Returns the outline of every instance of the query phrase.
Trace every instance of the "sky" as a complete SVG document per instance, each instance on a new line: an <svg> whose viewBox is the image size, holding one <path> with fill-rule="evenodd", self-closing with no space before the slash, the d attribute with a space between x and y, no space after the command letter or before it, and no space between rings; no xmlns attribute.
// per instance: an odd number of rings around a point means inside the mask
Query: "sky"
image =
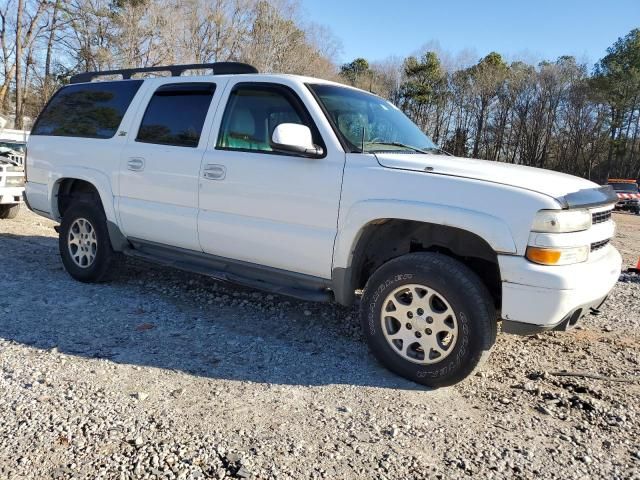
<svg viewBox="0 0 640 480"><path fill-rule="evenodd" d="M591 66L604 56L608 47L635 27L640 29L640 0L390 0L300 0L307 20L327 26L342 43L342 50L335 61L345 63L361 56L371 61L382 60L390 56L405 57L418 51L423 45L436 43L445 51L455 55L465 50L479 58L492 51L500 52L509 60L520 59L531 62L537 62L543 59L553 60L563 55L572 55Z"/></svg>

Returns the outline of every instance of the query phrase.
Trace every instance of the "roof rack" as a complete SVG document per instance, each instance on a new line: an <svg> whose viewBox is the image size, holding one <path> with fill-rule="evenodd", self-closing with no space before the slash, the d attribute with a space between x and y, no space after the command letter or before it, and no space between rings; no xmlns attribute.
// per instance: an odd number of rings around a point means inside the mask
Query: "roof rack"
<svg viewBox="0 0 640 480"><path fill-rule="evenodd" d="M219 62L215 63L174 65L150 67L101 71L80 73L72 76L69 83L81 83L90 82L97 78L102 76L121 75L123 80L131 79L132 75L139 73L162 72L170 72L173 77L181 76L186 70L200 70L209 69L213 70L213 75L238 74L246 74L259 73L257 69L251 65L245 63L235 62Z"/></svg>

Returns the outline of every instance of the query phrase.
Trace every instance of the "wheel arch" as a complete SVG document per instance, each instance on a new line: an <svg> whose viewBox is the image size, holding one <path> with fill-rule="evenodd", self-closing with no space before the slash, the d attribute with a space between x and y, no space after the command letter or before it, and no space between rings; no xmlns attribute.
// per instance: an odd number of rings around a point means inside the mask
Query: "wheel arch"
<svg viewBox="0 0 640 480"><path fill-rule="evenodd" d="M63 170L51 180L49 191L52 217L59 222L65 209L64 200L65 196L74 192L78 194L96 194L107 219L112 222L116 223L116 216L113 201L113 193L109 179L104 173L95 171L90 169L80 169L74 168L72 172Z"/></svg>
<svg viewBox="0 0 640 480"><path fill-rule="evenodd" d="M109 183L100 176L82 175L73 174L68 176L60 176L53 183L51 190L51 207L52 217L60 222L62 217L74 199L83 198L90 202L97 201L105 217L110 240L114 251L121 251L128 247L128 242L118 227L113 201L113 195Z"/></svg>
<svg viewBox="0 0 640 480"><path fill-rule="evenodd" d="M409 253L420 252L438 252L457 259L472 269L481 279L492 295L497 310L501 307L501 280L497 252L485 239L476 233L460 227L405 219L385 218L369 222L360 229L352 247L349 263L346 267L335 267L332 272L332 279L336 301L345 305L351 305L355 299L355 291L363 289L368 279L378 268L389 261Z"/></svg>

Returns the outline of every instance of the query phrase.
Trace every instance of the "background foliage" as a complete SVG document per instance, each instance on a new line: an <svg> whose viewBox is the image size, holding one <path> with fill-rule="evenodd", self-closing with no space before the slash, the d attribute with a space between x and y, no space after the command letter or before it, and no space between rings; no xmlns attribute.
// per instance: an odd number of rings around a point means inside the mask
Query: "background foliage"
<svg viewBox="0 0 640 480"><path fill-rule="evenodd" d="M507 63L500 54L493 52L471 65L459 67L444 66L437 53L430 51L398 61L371 65L363 58L341 66L341 76L345 82L380 93L396 103L444 149L454 154L553 169L603 182L611 177L640 178L640 29L634 29L609 48L607 54L591 71L587 65L578 63L574 57L564 56L554 61L544 61L534 66L519 61Z"/></svg>

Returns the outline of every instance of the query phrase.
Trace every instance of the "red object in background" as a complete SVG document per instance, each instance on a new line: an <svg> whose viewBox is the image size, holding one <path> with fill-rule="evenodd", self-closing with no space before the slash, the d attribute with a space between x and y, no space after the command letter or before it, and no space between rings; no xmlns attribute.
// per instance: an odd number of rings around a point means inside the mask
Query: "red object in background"
<svg viewBox="0 0 640 480"><path fill-rule="evenodd" d="M623 199L630 199L639 198L640 200L640 194L636 194L628 193L630 194L624 193L617 193L618 198Z"/></svg>
<svg viewBox="0 0 640 480"><path fill-rule="evenodd" d="M633 273L640 274L640 257L639 259L636 268L630 268L626 271L629 273Z"/></svg>

